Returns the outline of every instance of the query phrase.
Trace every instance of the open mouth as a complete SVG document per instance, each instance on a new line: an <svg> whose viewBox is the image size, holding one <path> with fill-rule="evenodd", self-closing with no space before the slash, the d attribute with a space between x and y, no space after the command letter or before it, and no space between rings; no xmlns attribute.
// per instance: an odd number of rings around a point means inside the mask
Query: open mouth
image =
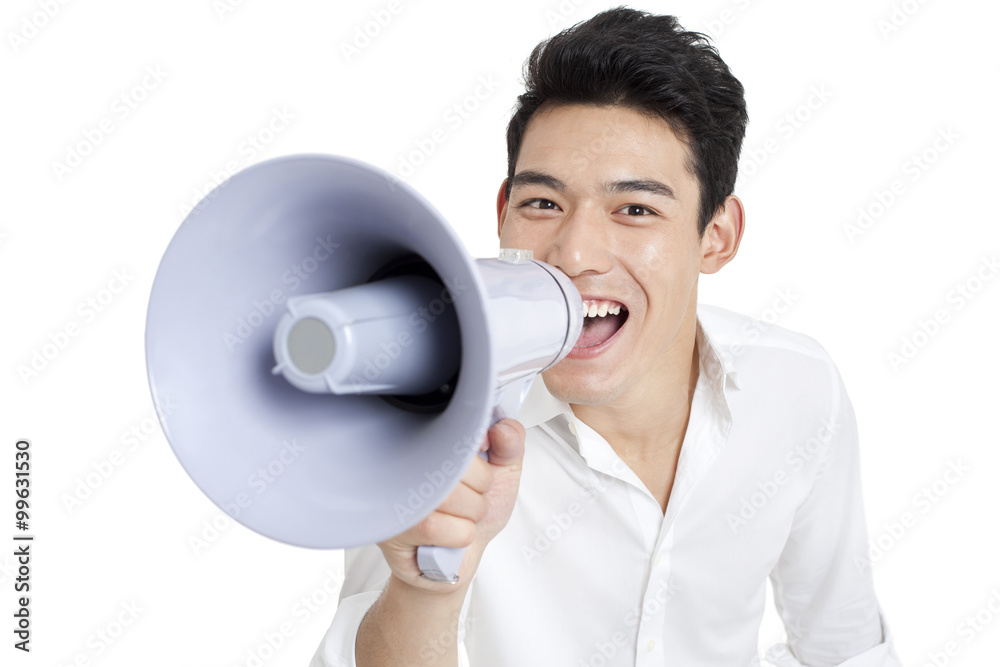
<svg viewBox="0 0 1000 667"><path fill-rule="evenodd" d="M595 347L604 343L614 336L624 324L628 317L628 310L623 304L614 301L600 300L584 300L585 314L583 328L575 346L577 348L584 348Z"/></svg>

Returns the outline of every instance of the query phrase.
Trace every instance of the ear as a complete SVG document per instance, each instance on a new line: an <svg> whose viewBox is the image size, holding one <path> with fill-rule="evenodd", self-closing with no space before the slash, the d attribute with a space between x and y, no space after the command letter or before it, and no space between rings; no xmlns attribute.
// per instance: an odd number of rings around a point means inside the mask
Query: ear
<svg viewBox="0 0 1000 667"><path fill-rule="evenodd" d="M498 222L498 238L499 238L504 220L506 216L507 202L507 198L505 193L507 181L507 179L504 179L501 184L498 192L496 202Z"/></svg>
<svg viewBox="0 0 1000 667"><path fill-rule="evenodd" d="M743 205L738 197L731 195L726 198L723 205L709 222L701 241L702 247L702 254L701 273L708 274L715 273L735 257L743 234L745 221L745 213Z"/></svg>

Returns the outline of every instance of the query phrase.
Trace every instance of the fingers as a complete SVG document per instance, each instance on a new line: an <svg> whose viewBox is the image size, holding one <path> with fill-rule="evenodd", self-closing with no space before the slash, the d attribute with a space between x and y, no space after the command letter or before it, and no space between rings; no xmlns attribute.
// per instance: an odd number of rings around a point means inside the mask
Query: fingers
<svg viewBox="0 0 1000 667"><path fill-rule="evenodd" d="M444 513L436 510L405 535L417 546L427 544L448 547L468 547L473 541L476 534L476 522L467 518L463 518Z"/></svg>
<svg viewBox="0 0 1000 667"><path fill-rule="evenodd" d="M462 478L461 485L465 485L469 487L474 491L481 494L486 492L492 484L494 474L488 463L478 456L474 456L471 461L468 468Z"/></svg>
<svg viewBox="0 0 1000 667"><path fill-rule="evenodd" d="M476 525L489 513L489 502L484 494L489 490L493 480L493 471L487 462L475 456L461 481L452 491L442 504L431 514L405 534L405 540L413 544L433 544L441 546L466 546L471 543L475 535Z"/></svg>
<svg viewBox="0 0 1000 667"><path fill-rule="evenodd" d="M473 488L462 481L436 510L439 512L461 518L469 519L475 522L482 520L487 514L489 510L489 504L483 492Z"/></svg>
<svg viewBox="0 0 1000 667"><path fill-rule="evenodd" d="M494 537L507 521L517 489L517 481L524 452L525 430L520 423L512 419L504 419L491 427L483 443L489 450L489 462L478 456L473 456L461 481L432 513L404 533L379 544L392 570L398 578L423 588L430 585L427 581L420 579L416 561L416 550L421 545L434 545L454 548L469 547L479 538L483 543L474 547L473 556L468 563L476 563L486 543ZM465 566L472 569L461 576L470 576L476 565ZM500 477L504 483L494 488L494 481Z"/></svg>

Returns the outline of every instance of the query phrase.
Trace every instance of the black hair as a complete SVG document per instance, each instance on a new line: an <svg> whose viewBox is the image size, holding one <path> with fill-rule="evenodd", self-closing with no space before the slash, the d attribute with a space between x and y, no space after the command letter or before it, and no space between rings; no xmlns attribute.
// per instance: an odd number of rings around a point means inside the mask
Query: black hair
<svg viewBox="0 0 1000 667"><path fill-rule="evenodd" d="M519 96L507 129L508 177L505 194L509 198L512 179L525 130L532 115L545 103L560 105L621 106L665 120L689 149L688 169L700 184L698 232L702 236L709 221L733 191L748 117L743 88L703 33L685 31L674 16L653 14L618 6L563 31L536 46L524 64L525 92Z"/></svg>

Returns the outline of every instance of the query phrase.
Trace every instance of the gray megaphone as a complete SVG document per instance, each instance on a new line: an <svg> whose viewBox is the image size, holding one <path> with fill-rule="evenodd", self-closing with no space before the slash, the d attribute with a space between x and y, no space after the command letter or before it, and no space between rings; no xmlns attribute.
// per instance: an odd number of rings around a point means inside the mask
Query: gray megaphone
<svg viewBox="0 0 1000 667"><path fill-rule="evenodd" d="M206 196L188 215L167 247L153 283L146 323L147 370L155 404L171 401L181 407L159 415L165 435L187 473L214 503L250 529L288 544L319 548L345 548L383 541L410 529L437 508L459 482L492 422L517 415L534 376L561 360L576 343L583 324L582 297L565 274L522 251L505 250L498 259L470 259L453 230L421 196L393 176L360 162L335 156L303 155L272 159L241 171ZM425 577L454 583L464 550L429 546L418 548L418 564Z"/></svg>

